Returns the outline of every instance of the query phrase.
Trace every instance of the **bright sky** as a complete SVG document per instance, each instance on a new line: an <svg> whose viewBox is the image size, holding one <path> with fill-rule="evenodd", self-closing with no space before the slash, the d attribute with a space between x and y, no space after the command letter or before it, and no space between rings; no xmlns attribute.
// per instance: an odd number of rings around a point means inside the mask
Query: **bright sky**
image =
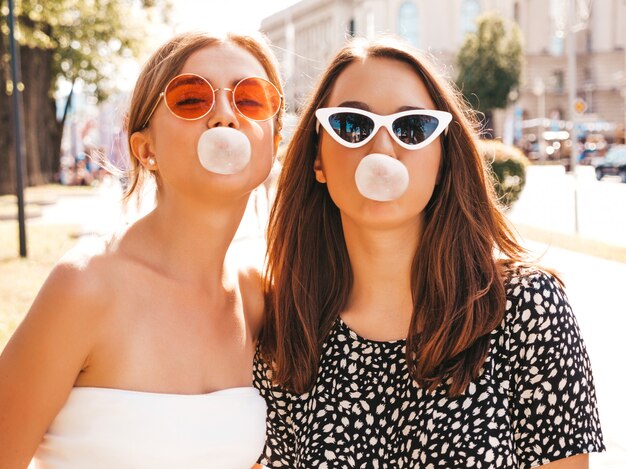
<svg viewBox="0 0 626 469"><path fill-rule="evenodd" d="M173 10L169 28L151 29L152 33L145 38L147 49L150 53L175 34L193 30L201 30L218 34L230 31L245 32L259 29L261 21L265 18L298 2L298 0L172 0ZM133 87L143 61L130 60L122 63L120 77L117 81L117 85L120 89L129 90ZM69 84L64 87L62 83L60 95L66 95L69 91Z"/></svg>
<svg viewBox="0 0 626 469"><path fill-rule="evenodd" d="M218 1L196 0L173 0L174 12L173 22L177 32L199 29L219 33L234 30L238 31L255 30L259 28L262 19L290 6L298 2L298 0L222 0Z"/></svg>

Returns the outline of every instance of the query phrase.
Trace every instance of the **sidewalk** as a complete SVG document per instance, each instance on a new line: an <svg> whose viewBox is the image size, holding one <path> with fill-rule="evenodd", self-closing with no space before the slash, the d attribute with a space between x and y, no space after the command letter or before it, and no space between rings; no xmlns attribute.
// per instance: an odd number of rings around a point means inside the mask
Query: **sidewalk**
<svg viewBox="0 0 626 469"><path fill-rule="evenodd" d="M108 234L134 221L152 210L155 195L154 188L147 185L141 196L141 206L137 206L136 200L132 200L125 204L122 203L123 192L120 183L111 178L88 193L68 196L60 195L54 204L43 207L39 217L29 220L30 224L63 224L80 226L77 236ZM247 209L235 237L235 241L242 241L262 237L263 229L255 213L255 204L257 203L254 192L249 201ZM258 202L259 212L266 212L267 205L261 198ZM260 197L265 196L261 192Z"/></svg>
<svg viewBox="0 0 626 469"><path fill-rule="evenodd" d="M576 235L586 239L608 244L621 248L626 248L626 184L618 182L618 178L596 181L593 166L577 166L576 175L566 174L562 165L554 166L531 166L527 169L526 184L519 199L508 213L509 219L516 224L531 226L557 234Z"/></svg>

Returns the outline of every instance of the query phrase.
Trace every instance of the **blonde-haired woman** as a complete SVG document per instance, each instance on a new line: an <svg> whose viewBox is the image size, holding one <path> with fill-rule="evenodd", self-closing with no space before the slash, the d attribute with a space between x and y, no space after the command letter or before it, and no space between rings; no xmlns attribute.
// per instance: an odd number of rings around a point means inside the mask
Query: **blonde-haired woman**
<svg viewBox="0 0 626 469"><path fill-rule="evenodd" d="M265 436L265 403L252 386L252 357L262 316L262 299L254 271L231 269L224 258L241 220L251 191L265 180L270 170L279 139L283 106L280 81L272 53L262 39L234 34L220 37L191 32L172 39L155 52L143 68L134 91L127 122L133 172L128 195L137 189L145 176L157 179L157 207L99 252L58 263L0 358L0 467L26 467L34 454L37 468L173 468L250 468L260 453Z"/></svg>

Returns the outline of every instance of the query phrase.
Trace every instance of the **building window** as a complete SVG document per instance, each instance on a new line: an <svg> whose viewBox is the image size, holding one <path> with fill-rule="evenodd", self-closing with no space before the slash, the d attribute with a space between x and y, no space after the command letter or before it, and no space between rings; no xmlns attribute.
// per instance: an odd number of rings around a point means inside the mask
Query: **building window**
<svg viewBox="0 0 626 469"><path fill-rule="evenodd" d="M587 27L586 35L585 40L586 38L586 49L587 53L592 53L593 51L593 33L591 28Z"/></svg>
<svg viewBox="0 0 626 469"><path fill-rule="evenodd" d="M356 33L355 25L355 21L353 17L349 20L348 27L348 33L349 37L354 37Z"/></svg>
<svg viewBox="0 0 626 469"><path fill-rule="evenodd" d="M550 52L552 55L559 56L563 55L564 51L564 34L561 32L557 32L551 36L549 47Z"/></svg>
<svg viewBox="0 0 626 469"><path fill-rule="evenodd" d="M593 72L591 67L585 67L583 73L583 84L588 85L593 84Z"/></svg>
<svg viewBox="0 0 626 469"><path fill-rule="evenodd" d="M554 91L558 93L563 93L564 91L564 71L562 70L555 70L552 74L550 81Z"/></svg>
<svg viewBox="0 0 626 469"><path fill-rule="evenodd" d="M520 24L520 6L518 1L517 1L514 3L513 12L514 21L518 24Z"/></svg>
<svg viewBox="0 0 626 469"><path fill-rule="evenodd" d="M565 0L550 0L549 10L549 14L551 22L551 35L548 46L550 54L557 56L561 56L564 52L567 4Z"/></svg>
<svg viewBox="0 0 626 469"><path fill-rule="evenodd" d="M400 5L398 12L398 34L414 46L419 47L420 43L419 38L419 25L420 21L418 7L413 1L406 1Z"/></svg>
<svg viewBox="0 0 626 469"><path fill-rule="evenodd" d="M476 24L476 20L481 12L480 4L478 0L463 0L461 11L461 33L463 38L467 33L476 32L477 25Z"/></svg>

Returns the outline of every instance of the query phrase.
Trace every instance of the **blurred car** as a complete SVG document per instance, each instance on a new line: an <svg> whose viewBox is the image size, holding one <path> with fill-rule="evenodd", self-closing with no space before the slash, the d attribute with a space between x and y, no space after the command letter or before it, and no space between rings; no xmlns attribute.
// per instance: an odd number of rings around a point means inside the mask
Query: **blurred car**
<svg viewBox="0 0 626 469"><path fill-rule="evenodd" d="M607 175L616 175L620 177L622 182L626 184L626 145L613 145L608 151L603 161L596 166L595 170L597 179L600 180Z"/></svg>

